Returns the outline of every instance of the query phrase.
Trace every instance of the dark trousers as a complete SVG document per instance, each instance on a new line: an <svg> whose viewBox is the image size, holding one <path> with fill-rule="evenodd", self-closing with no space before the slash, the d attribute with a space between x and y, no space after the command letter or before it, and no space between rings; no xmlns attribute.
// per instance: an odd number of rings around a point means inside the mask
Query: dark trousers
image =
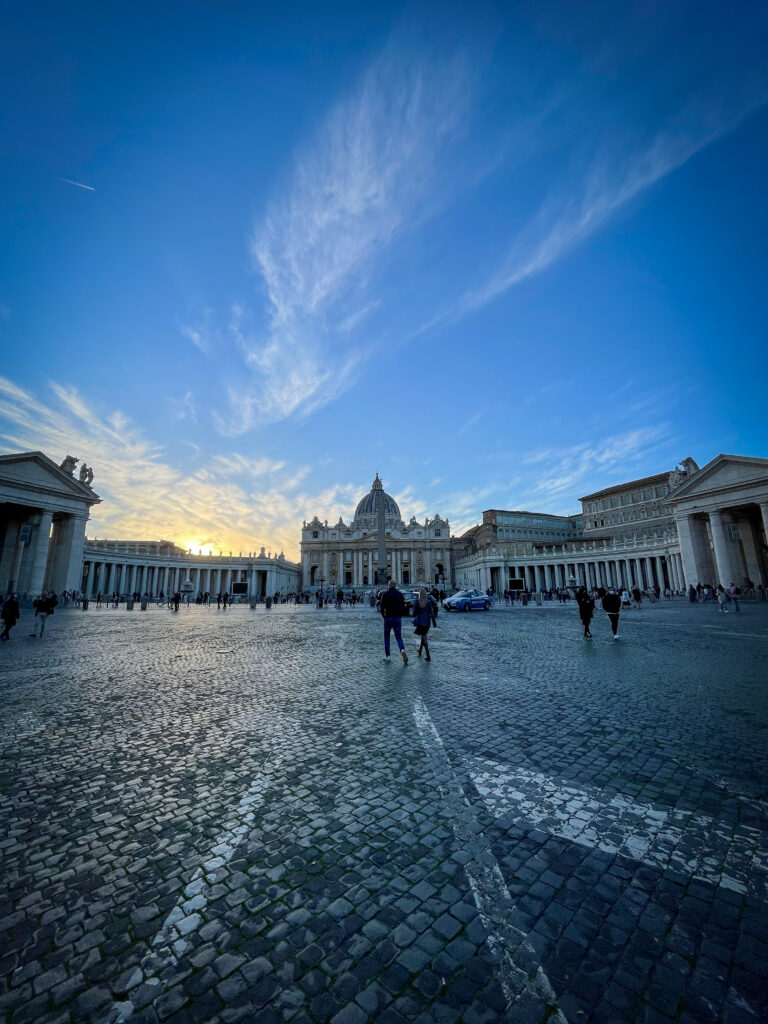
<svg viewBox="0 0 768 1024"><path fill-rule="evenodd" d="M620 613L608 613L608 617L610 621L613 636L617 635Z"/></svg>
<svg viewBox="0 0 768 1024"><path fill-rule="evenodd" d="M390 634L393 629L399 650L404 650L404 645L401 634L401 618L394 618L386 617L384 620L384 635L385 655L390 656Z"/></svg>

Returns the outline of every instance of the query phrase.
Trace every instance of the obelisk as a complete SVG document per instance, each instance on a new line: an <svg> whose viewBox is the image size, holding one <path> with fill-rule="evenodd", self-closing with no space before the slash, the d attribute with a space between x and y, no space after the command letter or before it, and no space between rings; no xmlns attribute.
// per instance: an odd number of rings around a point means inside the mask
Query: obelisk
<svg viewBox="0 0 768 1024"><path fill-rule="evenodd" d="M380 585L386 585L387 581L387 563L386 540L385 511L385 506L383 486L377 474L376 479L378 483L377 496L378 528L378 581Z"/></svg>

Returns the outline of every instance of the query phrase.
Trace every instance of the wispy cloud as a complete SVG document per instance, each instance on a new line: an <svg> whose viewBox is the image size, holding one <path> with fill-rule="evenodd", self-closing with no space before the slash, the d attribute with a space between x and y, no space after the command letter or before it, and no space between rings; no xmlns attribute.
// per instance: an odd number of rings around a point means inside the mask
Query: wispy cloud
<svg viewBox="0 0 768 1024"><path fill-rule="evenodd" d="M59 177L60 181L83 189L91 191L95 191L95 188L91 186L69 179Z"/></svg>
<svg viewBox="0 0 768 1024"><path fill-rule="evenodd" d="M216 323L214 310L206 305L192 323L180 320L177 321L179 332L186 338L204 355L210 355L221 346L222 340L221 334Z"/></svg>
<svg viewBox="0 0 768 1024"><path fill-rule="evenodd" d="M295 415L304 416L333 400L350 386L377 347L376 340L361 343L355 333L381 302L371 291L371 274L384 262L395 240L436 207L434 185L443 152L458 135L466 116L471 89L466 65L461 57L408 56L408 46L391 46L373 63L352 95L337 105L318 130L314 141L300 153L283 196L271 204L252 241L253 261L265 287L268 321L266 330L245 329L245 308L236 307L231 332L254 379L248 386L230 389L230 418L217 421L221 432L240 433L259 423Z"/></svg>
<svg viewBox="0 0 768 1024"><path fill-rule="evenodd" d="M543 271L570 252L637 196L683 165L700 151L737 127L750 114L766 103L768 96L761 88L756 94L729 99L705 97L690 102L676 119L676 127L659 133L645 146L635 144L628 157L603 148L588 161L582 174L557 187L512 243L501 267L483 284L465 292L453 309L431 321L430 326L447 317L460 316L480 308L519 283Z"/></svg>
<svg viewBox="0 0 768 1024"><path fill-rule="evenodd" d="M95 469L94 487L104 501L93 509L88 536L135 538L163 537L187 545L235 551L257 550L262 544L274 551L281 546L288 556L297 558L301 520L316 513L344 515L359 497L360 487L342 483L313 493L303 486L309 469L265 457L228 452L214 455L195 471L186 473L171 464L163 447L148 440L142 431L120 412L105 415L71 387L51 382L52 400L44 400L0 376L0 448L7 451L42 450L58 461L69 453L84 460Z"/></svg>
<svg viewBox="0 0 768 1024"><path fill-rule="evenodd" d="M456 436L462 436L470 430L481 421L485 414L485 409L480 409L470 416L456 431Z"/></svg>
<svg viewBox="0 0 768 1024"><path fill-rule="evenodd" d="M552 512L575 513L580 509L575 498L586 490L591 491L632 478L641 462L669 450L674 445L667 424L658 424L619 432L604 432L604 436L589 439L572 446L534 450L522 457L521 464L532 468L526 475L529 481L533 478L535 482L523 486L519 493L519 500ZM657 457L654 464L660 465Z"/></svg>

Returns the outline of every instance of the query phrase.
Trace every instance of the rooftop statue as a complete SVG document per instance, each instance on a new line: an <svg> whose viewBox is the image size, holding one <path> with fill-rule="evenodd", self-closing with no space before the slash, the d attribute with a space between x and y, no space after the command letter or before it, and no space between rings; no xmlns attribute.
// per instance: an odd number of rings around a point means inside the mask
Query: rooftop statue
<svg viewBox="0 0 768 1024"><path fill-rule="evenodd" d="M72 476L77 463L80 460L68 454L60 465L61 469Z"/></svg>

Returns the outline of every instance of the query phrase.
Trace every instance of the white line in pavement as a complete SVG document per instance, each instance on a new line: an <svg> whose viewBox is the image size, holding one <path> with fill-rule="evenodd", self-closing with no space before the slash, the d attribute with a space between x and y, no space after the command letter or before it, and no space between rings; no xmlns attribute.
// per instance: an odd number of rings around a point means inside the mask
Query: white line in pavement
<svg viewBox="0 0 768 1024"><path fill-rule="evenodd" d="M213 889L221 877L220 871L232 858L239 844L254 822L255 813L272 781L273 776L261 773L253 781L230 818L225 822L211 849L209 859L194 872L182 895L166 917L158 931L149 944L150 952L136 972L136 983L162 985L157 974L176 963L189 946L188 936L200 928L204 921L204 913L211 899ZM114 1005L112 1020L115 1024L128 1020L134 1011L133 1003L129 1000ZM270 771L276 771L282 763L282 758L277 758L269 764Z"/></svg>
<svg viewBox="0 0 768 1024"><path fill-rule="evenodd" d="M414 720L436 775L443 780L440 786L451 811L451 827L457 840L466 851L472 853L472 859L463 866L481 919L488 932L486 942L500 963L500 980L508 1004L512 1005L527 992L532 992L555 1010L549 1019L560 1024L567 1024L567 1020L557 1005L556 994L540 964L532 977L516 962L518 950L523 949L529 954L534 952L524 933L514 926L511 920L514 902L495 858L487 845L477 843L482 831L451 764L441 738L422 699L416 696L413 709Z"/></svg>
<svg viewBox="0 0 768 1024"><path fill-rule="evenodd" d="M768 879L768 842L758 829L736 823L723 822L705 815L663 810L618 795L607 800L598 788L581 790L550 777L490 760L476 759L470 773L474 784L489 810L496 817L509 816L581 845L596 848L611 854L619 854L663 868L670 867L683 873L736 892L764 896Z"/></svg>
<svg viewBox="0 0 768 1024"><path fill-rule="evenodd" d="M162 990L162 981L158 974L177 963L190 944L188 937L204 924L204 913L213 896L213 889L225 874L223 870L234 855L240 843L253 824L257 810L284 761L283 753L301 730L297 722L270 723L269 735L271 743L278 751L265 761L262 770L253 780L212 845L208 859L196 869L176 903L149 944L149 952L136 971L130 989L141 983L158 986L158 997ZM228 723L227 732L230 736L256 729L263 730L265 725L263 711L257 708L247 708ZM113 1004L108 1024L121 1024L132 1016L135 1009L130 999Z"/></svg>

